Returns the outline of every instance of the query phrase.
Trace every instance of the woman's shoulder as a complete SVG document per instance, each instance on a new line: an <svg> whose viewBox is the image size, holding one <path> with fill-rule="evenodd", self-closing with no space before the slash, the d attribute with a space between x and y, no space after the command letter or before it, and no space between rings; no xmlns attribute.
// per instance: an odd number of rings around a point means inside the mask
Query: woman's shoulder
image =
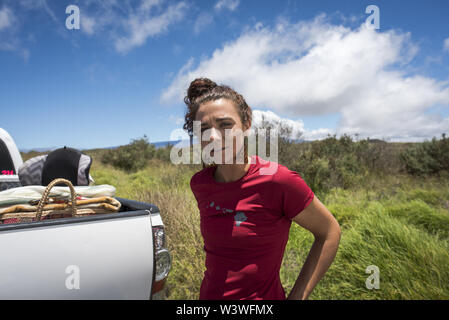
<svg viewBox="0 0 449 320"><path fill-rule="evenodd" d="M302 177L300 173L294 170L289 168L286 166L275 161L265 161L265 164L262 166L268 174L272 175L271 183L272 181L274 187L279 186L290 183L293 180L298 180L298 179L302 180Z"/></svg>
<svg viewBox="0 0 449 320"><path fill-rule="evenodd" d="M212 167L206 167L201 170L193 174L190 180L190 185L191 187L196 185L204 181L209 173Z"/></svg>
<svg viewBox="0 0 449 320"><path fill-rule="evenodd" d="M256 167L259 174L260 175L264 175L271 176L273 181L278 180L280 176L281 177L285 176L290 170L285 166L277 162L277 159L265 159L257 155L258 156L255 156L256 163Z"/></svg>

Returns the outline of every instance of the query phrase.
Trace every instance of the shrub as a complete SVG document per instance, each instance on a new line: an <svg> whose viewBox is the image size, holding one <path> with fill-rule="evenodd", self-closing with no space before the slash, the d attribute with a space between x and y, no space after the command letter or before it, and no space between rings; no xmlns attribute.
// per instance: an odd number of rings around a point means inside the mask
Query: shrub
<svg viewBox="0 0 449 320"><path fill-rule="evenodd" d="M174 145L168 144L167 146L163 147L157 148L155 152L155 156L154 157L161 160L165 162L170 162L170 153L173 146Z"/></svg>
<svg viewBox="0 0 449 320"><path fill-rule="evenodd" d="M338 139L333 135L324 139L307 143L303 146L305 150L296 155L296 160L290 167L290 169L298 172L315 192L321 191L325 192L334 187L348 188L355 185L367 171L368 162L372 160L368 158L373 145L363 141L359 142L352 141L351 137L345 134Z"/></svg>
<svg viewBox="0 0 449 320"><path fill-rule="evenodd" d="M442 134L442 140L437 140L434 136L431 141L425 141L422 143L414 145L409 147L400 154L400 158L407 172L413 175L424 175L437 174L444 170L449 170L449 139L446 138L445 134Z"/></svg>
<svg viewBox="0 0 449 320"><path fill-rule="evenodd" d="M115 149L109 150L103 154L101 160L103 164L110 164L116 168L124 170L128 172L134 172L143 168L144 168L148 160L154 157L155 153L155 149L154 145L150 144L146 135L144 135L143 138L137 139L132 140L130 144L123 146L121 146Z"/></svg>
<svg viewBox="0 0 449 320"><path fill-rule="evenodd" d="M310 187L310 188L316 192L319 191L327 191L330 187L332 185L331 180L331 171L329 167L329 161L325 159L321 158L317 158L312 161L307 165L305 165L303 170L297 169L293 165L294 170L300 173L300 174Z"/></svg>

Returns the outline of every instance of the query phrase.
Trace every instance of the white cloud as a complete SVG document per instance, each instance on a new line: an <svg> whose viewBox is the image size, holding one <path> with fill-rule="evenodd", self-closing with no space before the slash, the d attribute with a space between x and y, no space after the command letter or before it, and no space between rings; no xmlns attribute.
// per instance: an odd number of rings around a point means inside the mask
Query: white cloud
<svg viewBox="0 0 449 320"><path fill-rule="evenodd" d="M176 124L177 125L182 125L184 122L184 118L170 114L168 120L171 122Z"/></svg>
<svg viewBox="0 0 449 320"><path fill-rule="evenodd" d="M347 133L352 134L359 133L361 137L401 139L401 137L416 141L449 131L449 118L444 119L440 116L426 113L429 108L436 105L449 106L449 89L446 84L429 77L406 74L414 69L411 63L419 48L411 41L411 34L394 31L377 32L366 28L364 23L355 29L330 24L323 13L311 21L304 21L294 24L282 20L271 28L256 23L256 27L245 30L238 39L227 43L221 48L214 51L211 57L204 58L195 65L193 57L178 73L171 84L161 95L161 102L181 101L191 81L197 77L208 77L216 82L230 85L243 95L248 103L254 108L270 109L281 114L296 117L307 115L323 115L337 112L342 115L336 129L336 135ZM312 134L319 134L329 129L319 129Z"/></svg>
<svg viewBox="0 0 449 320"><path fill-rule="evenodd" d="M335 130L327 128L321 128L317 129L311 130L306 130L302 138L302 139L310 141L313 140L321 140L325 138L329 135L333 135L335 132Z"/></svg>
<svg viewBox="0 0 449 320"><path fill-rule="evenodd" d="M83 13L84 14L80 15L80 20L81 24L80 29L84 32L90 35L93 35L95 32L96 27L98 26L95 19Z"/></svg>
<svg viewBox="0 0 449 320"><path fill-rule="evenodd" d="M157 36L167 31L169 27L181 20L184 16L189 6L184 2L178 2L174 4L163 7L164 0L139 0L137 8L128 1L108 0L87 0L80 3L81 31L90 36L100 36L111 43L118 52L126 53L135 48L144 45L148 38ZM46 0L17 0L22 9L29 10L39 10L48 14L54 22L58 24L57 32L63 37L68 37L64 22L65 17L64 14L58 19L53 11L49 6ZM29 57L29 51L20 49L20 39L11 39L11 34L6 41L4 39L0 45L0 50L21 51L24 58ZM5 7L0 9L0 31L13 25L12 20L14 17L11 10Z"/></svg>
<svg viewBox="0 0 449 320"><path fill-rule="evenodd" d="M239 0L220 0L215 4L214 8L218 11L224 8L229 9L227 10L233 11L237 8L239 4Z"/></svg>
<svg viewBox="0 0 449 320"><path fill-rule="evenodd" d="M252 109L252 123L251 127L257 130L256 128L260 128L264 122L269 123L272 128L279 130L280 126L288 127L291 129L291 133L289 137L294 139L315 140L323 139L329 134L333 134L334 130L327 128L322 128L311 130L305 128L303 120L300 119L294 120L287 118L283 118L271 111L264 111L256 109Z"/></svg>
<svg viewBox="0 0 449 320"><path fill-rule="evenodd" d="M195 22L194 26L194 30L195 34L199 34L203 29L205 27L213 22L213 17L211 14L207 13L203 13L199 15Z"/></svg>
<svg viewBox="0 0 449 320"><path fill-rule="evenodd" d="M124 23L127 31L125 36L119 37L115 42L115 47L117 51L125 53L134 48L143 45L148 37L152 37L166 31L170 25L182 19L187 8L186 3L182 2L169 6L162 14L150 16L151 9L158 1L151 1L150 5L148 0L143 4L137 14L130 14Z"/></svg>
<svg viewBox="0 0 449 320"><path fill-rule="evenodd" d="M9 41L1 41L0 44L0 50L7 51L16 52L24 61L28 61L30 56L30 53L28 49L24 48L22 48L17 40L13 39Z"/></svg>
<svg viewBox="0 0 449 320"><path fill-rule="evenodd" d="M140 8L141 8L142 12L143 11L149 12L153 7L160 5L162 1L160 0L143 0Z"/></svg>
<svg viewBox="0 0 449 320"><path fill-rule="evenodd" d="M24 61L28 61L30 54L29 50L22 47L20 39L17 35L17 31L20 29L17 17L11 9L5 6L0 9L0 51L8 51L17 53Z"/></svg>
<svg viewBox="0 0 449 320"><path fill-rule="evenodd" d="M199 34L204 28L210 24L212 24L214 20L214 14L216 14L223 9L227 9L231 11L235 10L239 4L239 0L220 0L215 4L214 9L215 13L211 13L203 12L198 16L194 24L194 32L195 34Z"/></svg>
<svg viewBox="0 0 449 320"><path fill-rule="evenodd" d="M449 52L449 37L444 40L444 44L443 46L445 51Z"/></svg>
<svg viewBox="0 0 449 320"><path fill-rule="evenodd" d="M13 12L6 6L1 9L0 10L0 30L8 28L12 25L15 18Z"/></svg>
<svg viewBox="0 0 449 320"><path fill-rule="evenodd" d="M273 112L271 111L265 111L254 109L252 112L252 123L251 127L256 128L264 127L262 123L269 124L273 129L280 130L281 126L290 128L292 131L289 138L294 138L298 137L304 133L304 124L302 120L296 120L296 121L286 118L282 118Z"/></svg>
<svg viewBox="0 0 449 320"><path fill-rule="evenodd" d="M58 19L57 19L55 14L48 5L46 0L20 0L20 5L26 9L29 10L41 10L43 9L51 18L55 23L59 23Z"/></svg>
<svg viewBox="0 0 449 320"><path fill-rule="evenodd" d="M65 6L62 12L54 12L50 7L47 0L15 0L20 5L21 9L31 11L36 11L37 14L43 13L49 16L53 22L53 28L56 33L63 38L72 42L76 46L67 32L65 24L65 20L67 16L65 12ZM25 21L29 18L24 19L20 19Z"/></svg>
<svg viewBox="0 0 449 320"><path fill-rule="evenodd" d="M178 2L163 9L164 0L141 0L135 8L128 2L112 0L111 1L97 0L87 0L79 7L82 12L81 17L81 30L85 33L91 36L101 36L112 43L116 50L121 53L126 53L135 48L144 45L148 38L154 37L167 31L169 27L183 19L188 6L185 2Z"/></svg>
<svg viewBox="0 0 449 320"><path fill-rule="evenodd" d="M102 35L109 36L109 31L117 29L118 27L122 27L124 18L120 13L124 12L127 16L130 11L126 8L121 6L121 4L114 0L108 1L90 0L86 0L80 8L81 31L89 35ZM97 7L94 9L90 8L93 5ZM143 2L142 5L146 5Z"/></svg>

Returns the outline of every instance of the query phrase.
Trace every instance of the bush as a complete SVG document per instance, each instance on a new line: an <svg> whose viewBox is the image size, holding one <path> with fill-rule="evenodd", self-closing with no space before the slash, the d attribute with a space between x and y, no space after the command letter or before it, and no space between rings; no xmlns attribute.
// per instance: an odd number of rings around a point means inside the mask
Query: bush
<svg viewBox="0 0 449 320"><path fill-rule="evenodd" d="M445 134L442 134L442 140L437 140L434 136L431 141L425 141L422 143L409 147L400 154L400 158L407 172L413 175L424 175L437 174L444 170L449 170L449 139L446 138Z"/></svg>
<svg viewBox="0 0 449 320"><path fill-rule="evenodd" d="M369 158L372 152L373 145L365 141L356 142L352 141L351 137L345 134L338 139L333 135L321 140L303 144L304 151L300 152L296 157L296 161L290 165L290 169L298 172L315 192L325 192L334 187L348 188L355 185L368 171L368 165L373 160Z"/></svg>
<svg viewBox="0 0 449 320"><path fill-rule="evenodd" d="M329 167L329 161L325 159L321 158L317 158L312 161L304 160L311 157L311 153L305 153L303 159L304 159L303 163L309 163L303 166L301 169L294 165L292 166L292 170L297 171L303 178L310 187L314 192L328 190L332 184L331 181L331 171Z"/></svg>
<svg viewBox="0 0 449 320"><path fill-rule="evenodd" d="M155 152L155 158L159 159L165 162L170 162L170 153L173 146L174 145L168 144L167 146L163 147L157 148Z"/></svg>
<svg viewBox="0 0 449 320"><path fill-rule="evenodd" d="M146 135L144 135L143 138L137 139L132 140L130 144L123 146L110 150L103 154L101 160L103 164L110 164L116 168L124 170L128 172L134 172L143 168L144 168L148 160L154 157L155 153L155 149L154 145L150 144Z"/></svg>

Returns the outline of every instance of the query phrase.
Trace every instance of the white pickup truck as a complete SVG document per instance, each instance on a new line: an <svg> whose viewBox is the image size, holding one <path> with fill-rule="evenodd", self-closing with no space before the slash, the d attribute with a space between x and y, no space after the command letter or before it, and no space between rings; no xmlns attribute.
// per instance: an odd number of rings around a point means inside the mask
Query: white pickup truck
<svg viewBox="0 0 449 320"><path fill-rule="evenodd" d="M121 204L120 211L112 214L99 214L82 217L63 218L12 224L0 224L0 299L164 299L166 289L165 282L171 267L171 257L166 245L164 225L159 210L156 205L115 197ZM21 186L17 173L19 167L23 162L20 154L10 135L0 127L0 191Z"/></svg>
<svg viewBox="0 0 449 320"><path fill-rule="evenodd" d="M100 214L82 217L65 218L24 223L0 225L0 299L163 299L165 294L165 281L171 267L171 256L166 247L164 228L158 207L151 204L116 197L122 204L120 212L112 214Z"/></svg>

